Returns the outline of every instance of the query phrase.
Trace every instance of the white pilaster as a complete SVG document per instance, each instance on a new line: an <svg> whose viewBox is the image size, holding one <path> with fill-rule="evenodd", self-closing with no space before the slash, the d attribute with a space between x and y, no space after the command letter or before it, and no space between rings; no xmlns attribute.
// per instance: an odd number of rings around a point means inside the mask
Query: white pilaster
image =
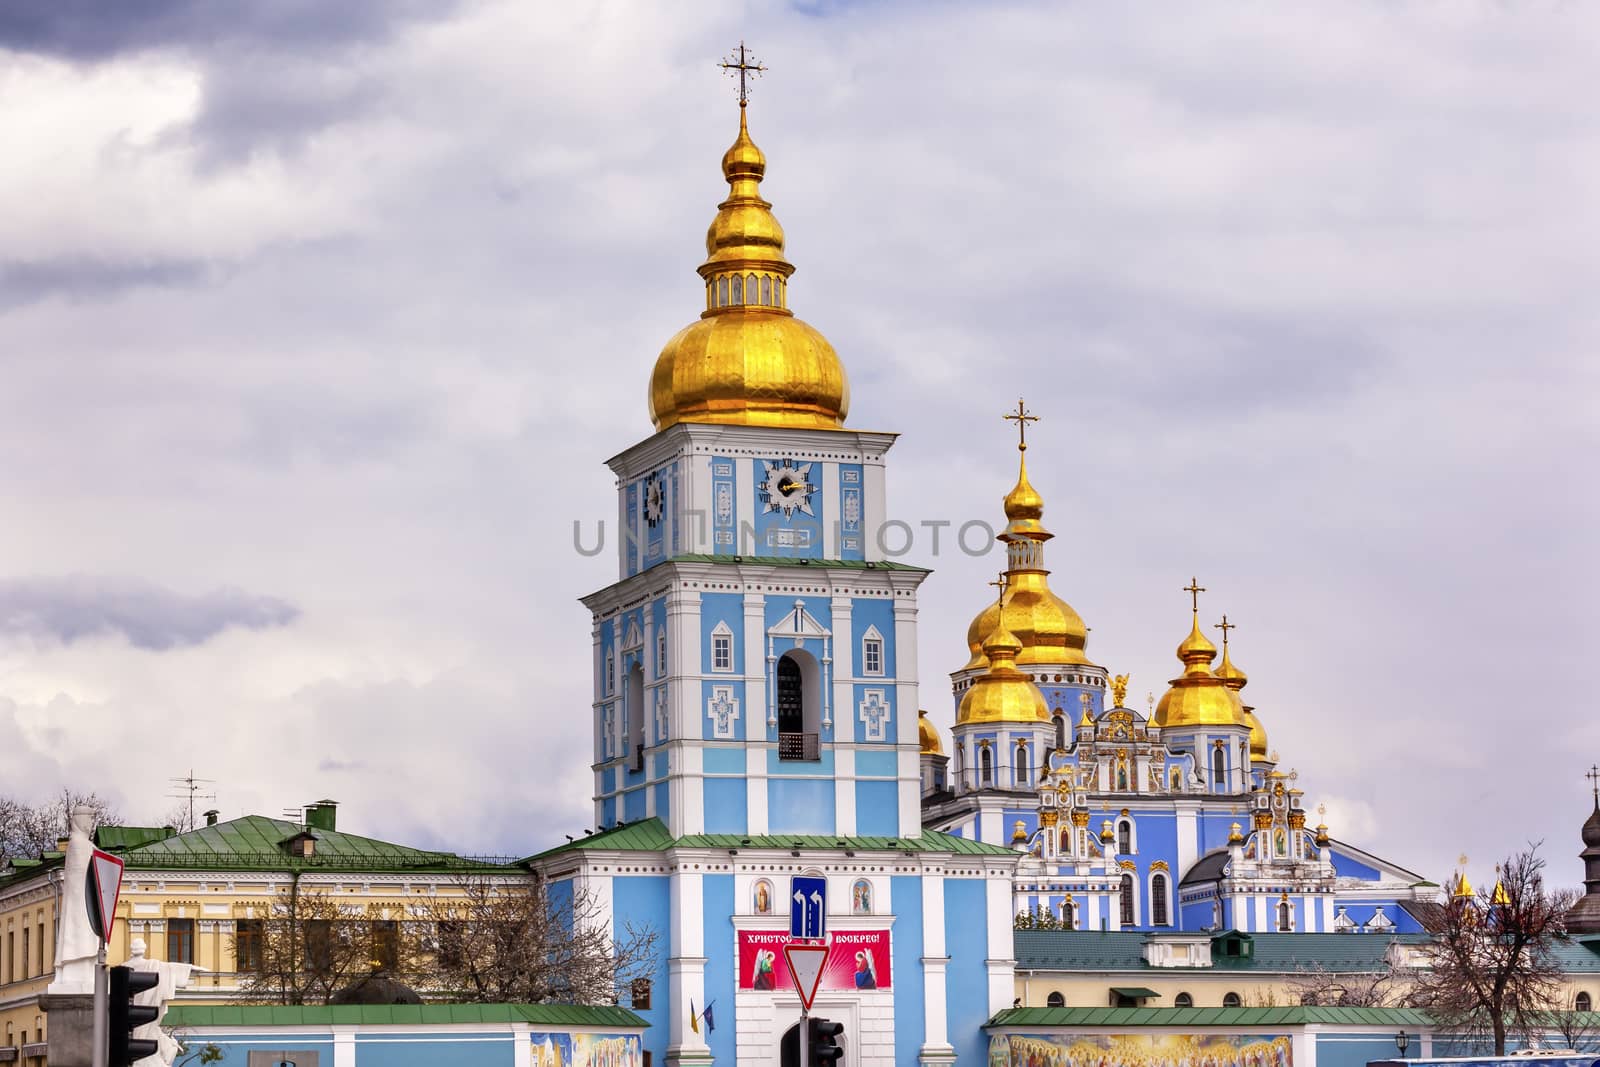
<svg viewBox="0 0 1600 1067"><path fill-rule="evenodd" d="M836 560L843 558L840 543L842 533L841 520L840 472L838 462L818 462L812 469L821 468L819 488L826 518L823 524L823 543L822 558ZM837 636L842 632L836 625L834 632Z"/></svg>
<svg viewBox="0 0 1600 1067"><path fill-rule="evenodd" d="M835 833L842 836L851 836L855 834L857 825L856 794L856 751L852 748L842 748L836 746L834 750L835 776L834 780L836 820ZM853 705L850 712L854 718Z"/></svg>
<svg viewBox="0 0 1600 1067"><path fill-rule="evenodd" d="M768 779L767 775L768 751L765 746L751 746L746 748L746 781L747 833L752 835L767 834L769 827Z"/></svg>
<svg viewBox="0 0 1600 1067"><path fill-rule="evenodd" d="M988 1011L990 1015L1010 1007L1014 998L1015 964L1013 936L1012 883L1008 876L989 876L985 882L987 941Z"/></svg>
<svg viewBox="0 0 1600 1067"><path fill-rule="evenodd" d="M746 593L743 600L744 618L744 632L745 726L747 743L760 743L768 739L768 717L771 710L766 684L768 675L767 644L765 633L765 597L758 593Z"/></svg>
<svg viewBox="0 0 1600 1067"><path fill-rule="evenodd" d="M669 1023L669 1043L667 1055L668 1062L709 1062L710 1055L702 1034L697 1034L688 1026L688 1006L691 999L698 1008L705 1005L704 986L704 918L703 875L680 871L670 877L670 914L672 955L668 960L669 1003L672 1007Z"/></svg>

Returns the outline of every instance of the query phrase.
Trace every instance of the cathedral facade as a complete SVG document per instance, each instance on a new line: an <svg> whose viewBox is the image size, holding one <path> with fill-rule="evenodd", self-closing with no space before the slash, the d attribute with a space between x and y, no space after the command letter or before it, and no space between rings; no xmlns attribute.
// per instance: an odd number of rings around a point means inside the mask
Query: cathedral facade
<svg viewBox="0 0 1600 1067"><path fill-rule="evenodd" d="M1017 484L1003 499L1007 561L998 596L976 615L967 633L971 659L951 675L956 711L948 755L938 729L924 716L921 727L924 826L1013 848L1021 855L1013 901L1020 925L1088 931L1406 933L1422 929L1415 912L1440 892L1421 876L1332 837L1326 824L1309 825L1297 771L1282 771L1254 708L1242 702L1248 676L1232 662L1225 615L1221 655L1200 624L1199 582L1190 580L1191 628L1175 652L1181 666L1165 694L1142 713L1126 706L1127 676L1113 676L1087 657L1088 629L1079 614L1049 588L1042 498L1029 481L1024 436ZM1029 415L1020 404L1013 418L1024 428Z"/></svg>

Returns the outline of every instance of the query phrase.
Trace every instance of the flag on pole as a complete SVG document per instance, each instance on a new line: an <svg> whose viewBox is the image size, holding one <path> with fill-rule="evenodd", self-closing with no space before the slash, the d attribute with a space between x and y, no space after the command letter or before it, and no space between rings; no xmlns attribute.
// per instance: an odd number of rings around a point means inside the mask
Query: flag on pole
<svg viewBox="0 0 1600 1067"><path fill-rule="evenodd" d="M702 1014L705 1024L707 1033L713 1032L715 1028L712 1012L714 1002L708 1002L705 1012Z"/></svg>
<svg viewBox="0 0 1600 1067"><path fill-rule="evenodd" d="M691 1028L694 1033L698 1035L700 1031L697 1017L692 999L690 1001L690 1018Z"/></svg>

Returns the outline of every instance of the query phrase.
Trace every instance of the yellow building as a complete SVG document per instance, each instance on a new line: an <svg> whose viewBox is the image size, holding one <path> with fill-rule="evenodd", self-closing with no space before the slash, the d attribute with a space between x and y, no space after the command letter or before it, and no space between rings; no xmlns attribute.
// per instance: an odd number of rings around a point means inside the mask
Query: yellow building
<svg viewBox="0 0 1600 1067"><path fill-rule="evenodd" d="M95 834L97 846L124 859L125 873L107 958L114 964L127 959L133 938L143 938L151 959L193 963L200 968L179 1003L200 1004L238 1000L241 983L258 964L265 919L299 893L334 899L342 912L372 918L375 939L393 925L414 917L422 902L461 894L468 878L508 884L523 884L530 875L518 866L407 847L338 831L333 801L307 806L303 822L254 816L207 824L182 835L167 828L103 827ZM54 850L37 859L14 860L0 876L0 1061L43 1067L49 1018L38 1001L52 977L64 854Z"/></svg>

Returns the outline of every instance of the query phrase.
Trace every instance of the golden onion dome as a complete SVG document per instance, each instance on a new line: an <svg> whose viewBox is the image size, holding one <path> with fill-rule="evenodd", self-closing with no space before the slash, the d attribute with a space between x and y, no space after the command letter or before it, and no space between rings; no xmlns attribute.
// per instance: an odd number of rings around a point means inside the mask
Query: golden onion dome
<svg viewBox="0 0 1600 1067"><path fill-rule="evenodd" d="M765 156L749 137L745 110L741 103L739 136L722 158L723 175L732 189L707 232L707 259L698 269L706 285L706 309L699 320L679 331L663 348L652 373L649 394L650 414L658 431L680 422L832 429L842 426L849 407L848 380L836 353L822 333L795 317L788 307L787 281L795 269L784 257L784 232L758 189L765 172Z"/></svg>
<svg viewBox="0 0 1600 1067"><path fill-rule="evenodd" d="M1016 662L1025 666L1090 664L1086 651L1088 630L1078 612L1050 589L1043 563L1043 544L1054 536L1042 525L1043 500L1028 479L1024 455L1020 461L1017 483L1003 500L1008 525L998 538L1007 543L1008 565L1006 591L1003 599L1005 627L1022 643ZM970 659L963 669L977 669L984 666L983 639L998 623L1002 607L991 601L972 621L967 634Z"/></svg>
<svg viewBox="0 0 1600 1067"><path fill-rule="evenodd" d="M1249 750L1253 762L1266 762L1269 752L1267 735L1251 706L1243 706L1243 722L1249 729ZM1248 683L1248 675L1232 662L1225 631L1221 662L1213 673L1227 688L1238 694Z"/></svg>
<svg viewBox="0 0 1600 1067"><path fill-rule="evenodd" d="M926 710L919 709L918 717L920 750L922 754L943 755L942 743L938 730L928 718Z"/></svg>
<svg viewBox="0 0 1600 1067"><path fill-rule="evenodd" d="M1185 665L1184 674L1175 679L1156 707L1153 723L1164 728L1203 726L1245 726L1243 706L1238 694L1208 669L1218 650L1201 631L1196 614L1190 634L1178 647L1177 656Z"/></svg>
<svg viewBox="0 0 1600 1067"><path fill-rule="evenodd" d="M1019 639L1000 624L990 635L982 647L989 664L987 671L975 679L962 698L957 715L957 724L996 723L1050 723L1051 719L1048 704L1043 694L1026 674L1016 668L1016 658L1021 649Z"/></svg>

